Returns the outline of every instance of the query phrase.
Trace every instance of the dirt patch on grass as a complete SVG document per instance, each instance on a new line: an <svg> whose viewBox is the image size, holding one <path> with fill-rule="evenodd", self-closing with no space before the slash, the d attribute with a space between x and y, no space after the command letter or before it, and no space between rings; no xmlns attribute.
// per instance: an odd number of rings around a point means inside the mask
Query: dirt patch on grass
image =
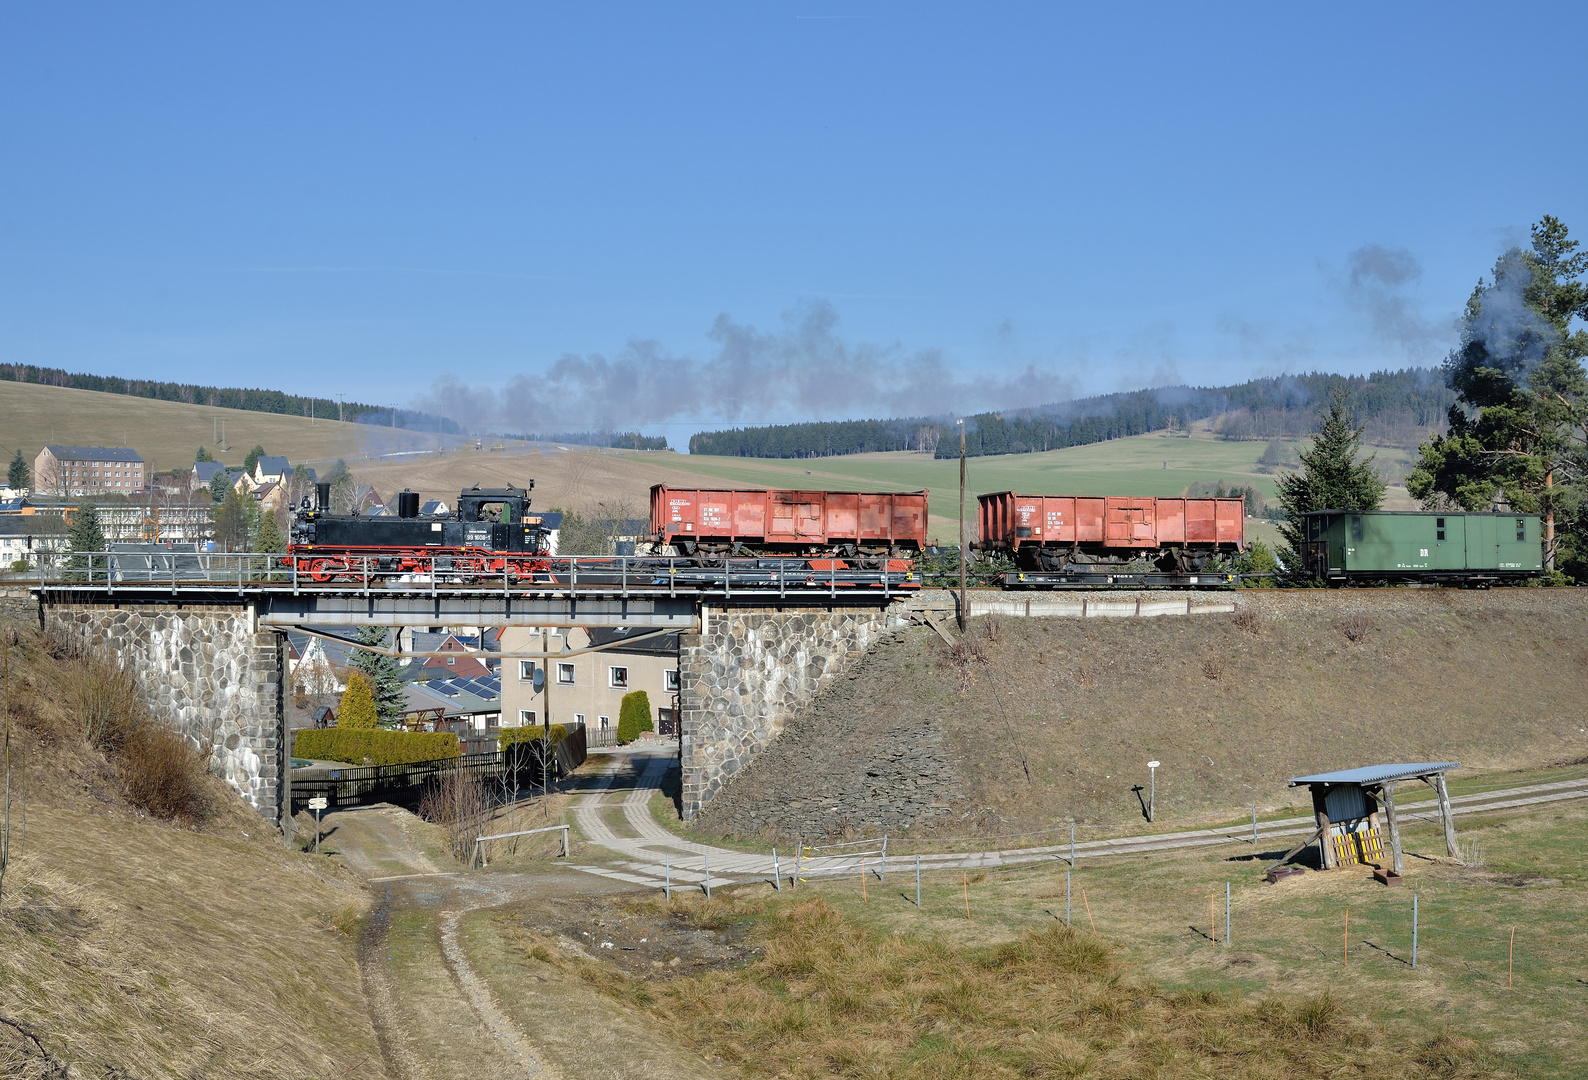
<svg viewBox="0 0 1588 1080"><path fill-rule="evenodd" d="M553 900L541 904L518 920L519 927L545 939L531 947L538 959L549 960L554 949L607 961L626 973L650 979L667 979L711 969L736 966L758 956L758 950L745 939L752 922L729 905L711 902L665 904L628 897L596 901Z"/></svg>

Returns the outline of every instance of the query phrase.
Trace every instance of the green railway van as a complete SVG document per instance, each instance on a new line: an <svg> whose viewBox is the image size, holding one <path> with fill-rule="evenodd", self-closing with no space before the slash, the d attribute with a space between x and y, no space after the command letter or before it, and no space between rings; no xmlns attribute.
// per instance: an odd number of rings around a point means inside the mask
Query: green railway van
<svg viewBox="0 0 1588 1080"><path fill-rule="evenodd" d="M1303 525L1305 567L1311 576L1335 584L1351 581L1420 581L1477 584L1526 579L1543 573L1541 520L1537 515L1490 513L1447 513L1329 510L1305 514Z"/></svg>

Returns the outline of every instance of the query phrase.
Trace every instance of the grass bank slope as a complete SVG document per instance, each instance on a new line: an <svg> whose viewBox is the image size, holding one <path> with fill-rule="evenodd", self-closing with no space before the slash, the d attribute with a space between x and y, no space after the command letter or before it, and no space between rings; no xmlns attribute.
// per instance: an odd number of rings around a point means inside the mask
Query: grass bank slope
<svg viewBox="0 0 1588 1080"><path fill-rule="evenodd" d="M842 803L844 777L822 765L831 756L875 760L887 736L912 721L930 721L943 731L942 750L951 760L961 795L935 828L946 834L991 835L1046 828L1071 820L1108 830L1141 823L1147 760L1156 758L1158 824L1235 820L1254 801L1265 814L1299 801L1284 779L1311 772L1389 761L1461 760L1464 772L1541 767L1588 758L1580 696L1588 676L1588 596L1577 590L1514 589L1479 592L1424 590L1238 593L1244 614L1142 619L976 619L965 645L952 650L928 630L915 631L873 651L852 678L819 696L700 818L701 832L807 832L789 791L808 801ZM831 831L881 829L882 822L833 814ZM827 747L821 755L804 748L812 737Z"/></svg>
<svg viewBox="0 0 1588 1080"><path fill-rule="evenodd" d="M128 753L131 742L90 741L86 713L105 718L126 696L114 680L98 680L100 658L62 653L32 631L0 623L5 678L0 688L0 770L9 765L9 859L0 888L0 1019L0 1076L24 1076L108 1076L372 1077L385 1075L361 986L356 941L368 896L356 876L326 860L285 850L271 825L244 805L223 782L175 756ZM174 801L150 790L152 775L182 796Z"/></svg>

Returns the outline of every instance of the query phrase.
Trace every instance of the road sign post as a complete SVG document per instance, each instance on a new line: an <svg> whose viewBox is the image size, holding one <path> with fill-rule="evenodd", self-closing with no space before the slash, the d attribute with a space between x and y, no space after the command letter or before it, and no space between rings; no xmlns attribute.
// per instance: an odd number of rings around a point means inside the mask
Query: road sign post
<svg viewBox="0 0 1588 1080"><path fill-rule="evenodd" d="M321 833L321 813L329 804L326 796L314 796L309 799L309 808L314 811L316 823L315 854L319 853Z"/></svg>

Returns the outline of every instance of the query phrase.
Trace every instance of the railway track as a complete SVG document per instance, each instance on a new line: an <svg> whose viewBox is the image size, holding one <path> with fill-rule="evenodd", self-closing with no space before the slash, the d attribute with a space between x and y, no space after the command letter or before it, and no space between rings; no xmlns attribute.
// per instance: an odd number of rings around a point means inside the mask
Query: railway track
<svg viewBox="0 0 1588 1080"><path fill-rule="evenodd" d="M576 823L588 841L621 857L613 865L575 865L575 869L628 883L661 889L666 879L676 887L703 887L709 869L712 888L773 877L774 865L772 854L748 853L687 840L669 831L651 817L649 803L672 759L659 755L632 759L632 777L625 776L625 765L615 761L600 787L575 810ZM1249 846L1253 852L1262 852L1267 841L1285 841L1314 831L1317 822L1310 816L1259 822L1254 836L1250 826L1231 826L1076 841L1073 850L1074 861L1227 845ZM1511 787L1452 797L1452 813L1458 817L1477 813L1526 810L1549 804L1588 798L1588 778ZM985 870L1051 862L1069 863L1073 849L1066 843L1023 848L919 854L921 870ZM875 851L864 854L819 856L799 860L802 879L849 876L860 872L863 858L868 868L879 868ZM1437 805L1431 801L1397 803L1402 822L1437 820ZM776 869L786 879L794 870L793 853L783 852ZM603 817L603 809L622 809L625 827L620 830ZM894 853L895 867L914 866L915 853Z"/></svg>

